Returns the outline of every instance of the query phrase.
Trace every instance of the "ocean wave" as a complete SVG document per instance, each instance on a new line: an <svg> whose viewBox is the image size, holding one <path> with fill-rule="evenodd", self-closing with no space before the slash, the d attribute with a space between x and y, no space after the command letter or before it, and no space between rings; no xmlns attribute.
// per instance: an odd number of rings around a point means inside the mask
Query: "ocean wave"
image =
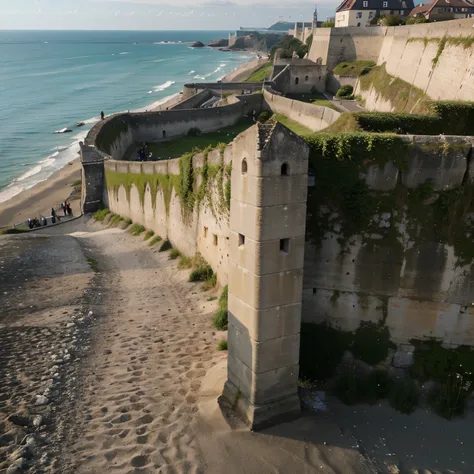
<svg viewBox="0 0 474 474"><path fill-rule="evenodd" d="M221 67L221 68L226 66L227 64L228 63L223 63L218 66Z"/></svg>
<svg viewBox="0 0 474 474"><path fill-rule="evenodd" d="M11 199L23 191L31 188L41 182L45 181L55 172L61 169L70 162L78 158L79 146L79 142L84 140L89 130L84 130L72 137L72 141L67 147L56 147L56 151L51 155L41 160L30 169L14 180L4 189L0 191L0 204Z"/></svg>
<svg viewBox="0 0 474 474"><path fill-rule="evenodd" d="M160 45L172 45L183 44L187 44L190 42L174 41L161 41L159 42L155 42L151 44Z"/></svg>
<svg viewBox="0 0 474 474"><path fill-rule="evenodd" d="M123 52L119 53L119 55L127 55L130 53L128 52Z"/></svg>
<svg viewBox="0 0 474 474"><path fill-rule="evenodd" d="M188 74L189 75L193 74L197 71L194 70L191 70Z"/></svg>
<svg viewBox="0 0 474 474"><path fill-rule="evenodd" d="M96 116L98 117L94 117L83 121L85 125L86 124L94 124L100 120L100 117Z"/></svg>
<svg viewBox="0 0 474 474"><path fill-rule="evenodd" d="M42 171L42 167L41 165L37 165L26 172L22 175L20 177L16 178L15 182L20 182L33 176L37 174Z"/></svg>
<svg viewBox="0 0 474 474"><path fill-rule="evenodd" d="M164 61L167 59L159 59L155 60L149 61L155 63L159 63Z"/></svg>
<svg viewBox="0 0 474 474"><path fill-rule="evenodd" d="M175 84L175 81L166 81L166 82L160 85L153 87L153 92L159 92L163 91L168 88L174 84Z"/></svg>
<svg viewBox="0 0 474 474"><path fill-rule="evenodd" d="M196 79L205 80L206 78L206 76L203 76L197 75L192 77L194 78L192 79Z"/></svg>

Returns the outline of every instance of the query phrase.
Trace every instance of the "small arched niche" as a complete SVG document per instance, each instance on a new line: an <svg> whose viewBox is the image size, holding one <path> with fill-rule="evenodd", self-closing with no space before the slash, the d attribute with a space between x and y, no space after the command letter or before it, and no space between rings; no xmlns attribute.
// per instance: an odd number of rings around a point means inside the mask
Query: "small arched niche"
<svg viewBox="0 0 474 474"><path fill-rule="evenodd" d="M299 83L299 77L296 77L295 80L295 85L298 85Z"/></svg>
<svg viewBox="0 0 474 474"><path fill-rule="evenodd" d="M283 163L281 166L281 175L284 176L288 176L289 174L289 165L287 163Z"/></svg>
<svg viewBox="0 0 474 474"><path fill-rule="evenodd" d="M242 161L242 162L241 168L242 174L246 174L248 169L247 161L245 157Z"/></svg>

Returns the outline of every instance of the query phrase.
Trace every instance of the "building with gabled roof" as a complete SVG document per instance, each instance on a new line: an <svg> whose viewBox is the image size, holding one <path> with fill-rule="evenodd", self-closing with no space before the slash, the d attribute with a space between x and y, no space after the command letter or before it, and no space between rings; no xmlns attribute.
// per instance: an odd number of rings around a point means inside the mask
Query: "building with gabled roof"
<svg viewBox="0 0 474 474"><path fill-rule="evenodd" d="M409 13L413 10L414 6L413 0L344 0L337 9L335 27L342 27L354 26L359 27L366 27L376 25L378 18L383 16L396 15L404 19L408 18Z"/></svg>
<svg viewBox="0 0 474 474"><path fill-rule="evenodd" d="M430 3L424 4L423 3L414 8L409 14L409 18L425 18L432 21L438 21L460 19L474 17L474 0L435 0Z"/></svg>

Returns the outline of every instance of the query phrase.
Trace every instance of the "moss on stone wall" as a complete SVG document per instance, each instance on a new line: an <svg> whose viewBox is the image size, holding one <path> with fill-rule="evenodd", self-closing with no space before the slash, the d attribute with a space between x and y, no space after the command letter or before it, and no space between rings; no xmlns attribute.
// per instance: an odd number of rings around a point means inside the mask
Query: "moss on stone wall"
<svg viewBox="0 0 474 474"><path fill-rule="evenodd" d="M377 94L383 100L391 103L394 111L399 112L422 113L428 113L429 109L428 105L429 97L420 89L403 80L390 75L386 72L385 63L374 68L368 73L360 77L360 87L362 91L369 92L372 87Z"/></svg>
<svg viewBox="0 0 474 474"><path fill-rule="evenodd" d="M432 64L435 68L437 64L447 45L448 46L462 47L465 49L471 48L474 43L474 36L466 36L450 37L444 36L442 37L413 37L408 39L406 43L417 42L423 42L425 49L429 43L436 43L438 46L436 54L432 60Z"/></svg>
<svg viewBox="0 0 474 474"><path fill-rule="evenodd" d="M103 124L101 129L96 138L96 145L98 149L106 153L111 154L112 152L111 148L115 141L123 134L128 132L130 126L125 118L113 118Z"/></svg>
<svg viewBox="0 0 474 474"><path fill-rule="evenodd" d="M218 208L220 213L228 209L224 190L224 181L227 186L227 171L224 166L223 155L224 146L218 146L221 151L221 164L209 166L207 158L212 148L204 149L204 162L202 168L194 169L193 164L193 154L186 154L181 157L179 163L179 175L165 174L123 173L105 169L106 185L109 191L116 195L122 185L126 192L127 199L130 203L130 194L133 185L137 188L141 205L144 206L145 191L149 188L151 196L153 209L156 208L157 191L162 191L166 210L168 214L173 189L180 200L183 218L188 218L195 208L198 208L203 201L214 211L214 207ZM213 204L211 194L213 184L217 184L219 192L219 202Z"/></svg>

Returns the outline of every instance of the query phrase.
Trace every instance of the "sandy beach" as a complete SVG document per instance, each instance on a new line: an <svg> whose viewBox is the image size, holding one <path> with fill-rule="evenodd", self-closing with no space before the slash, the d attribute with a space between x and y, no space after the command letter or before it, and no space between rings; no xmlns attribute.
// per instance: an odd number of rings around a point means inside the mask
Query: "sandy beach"
<svg viewBox="0 0 474 474"><path fill-rule="evenodd" d="M23 222L29 218L38 217L41 215L50 216L52 207L59 208L61 202L67 199L74 190L73 182L81 180L81 167L80 160L77 159L56 172L46 180L37 184L33 187L20 193L4 203L0 203L0 228ZM74 215L80 214L80 200L70 201Z"/></svg>
<svg viewBox="0 0 474 474"><path fill-rule="evenodd" d="M249 77L253 70L262 65L268 62L269 60L265 58L259 59L254 59L245 64L244 64L235 70L226 75L222 80L222 82L240 82L244 81Z"/></svg>
<svg viewBox="0 0 474 474"><path fill-rule="evenodd" d="M24 222L29 218L38 217L42 215L49 215L52 207L57 208L73 191L72 183L81 179L81 167L79 158L53 174L46 180L0 204L0 228L10 226L16 223ZM269 60L263 59L253 59L225 76L222 80L226 82L238 82L246 79L255 68ZM178 93L166 99L155 102L144 108L135 110L135 112L146 111L162 111L173 107L181 101L182 95ZM70 201L74 215L80 214L80 200Z"/></svg>

